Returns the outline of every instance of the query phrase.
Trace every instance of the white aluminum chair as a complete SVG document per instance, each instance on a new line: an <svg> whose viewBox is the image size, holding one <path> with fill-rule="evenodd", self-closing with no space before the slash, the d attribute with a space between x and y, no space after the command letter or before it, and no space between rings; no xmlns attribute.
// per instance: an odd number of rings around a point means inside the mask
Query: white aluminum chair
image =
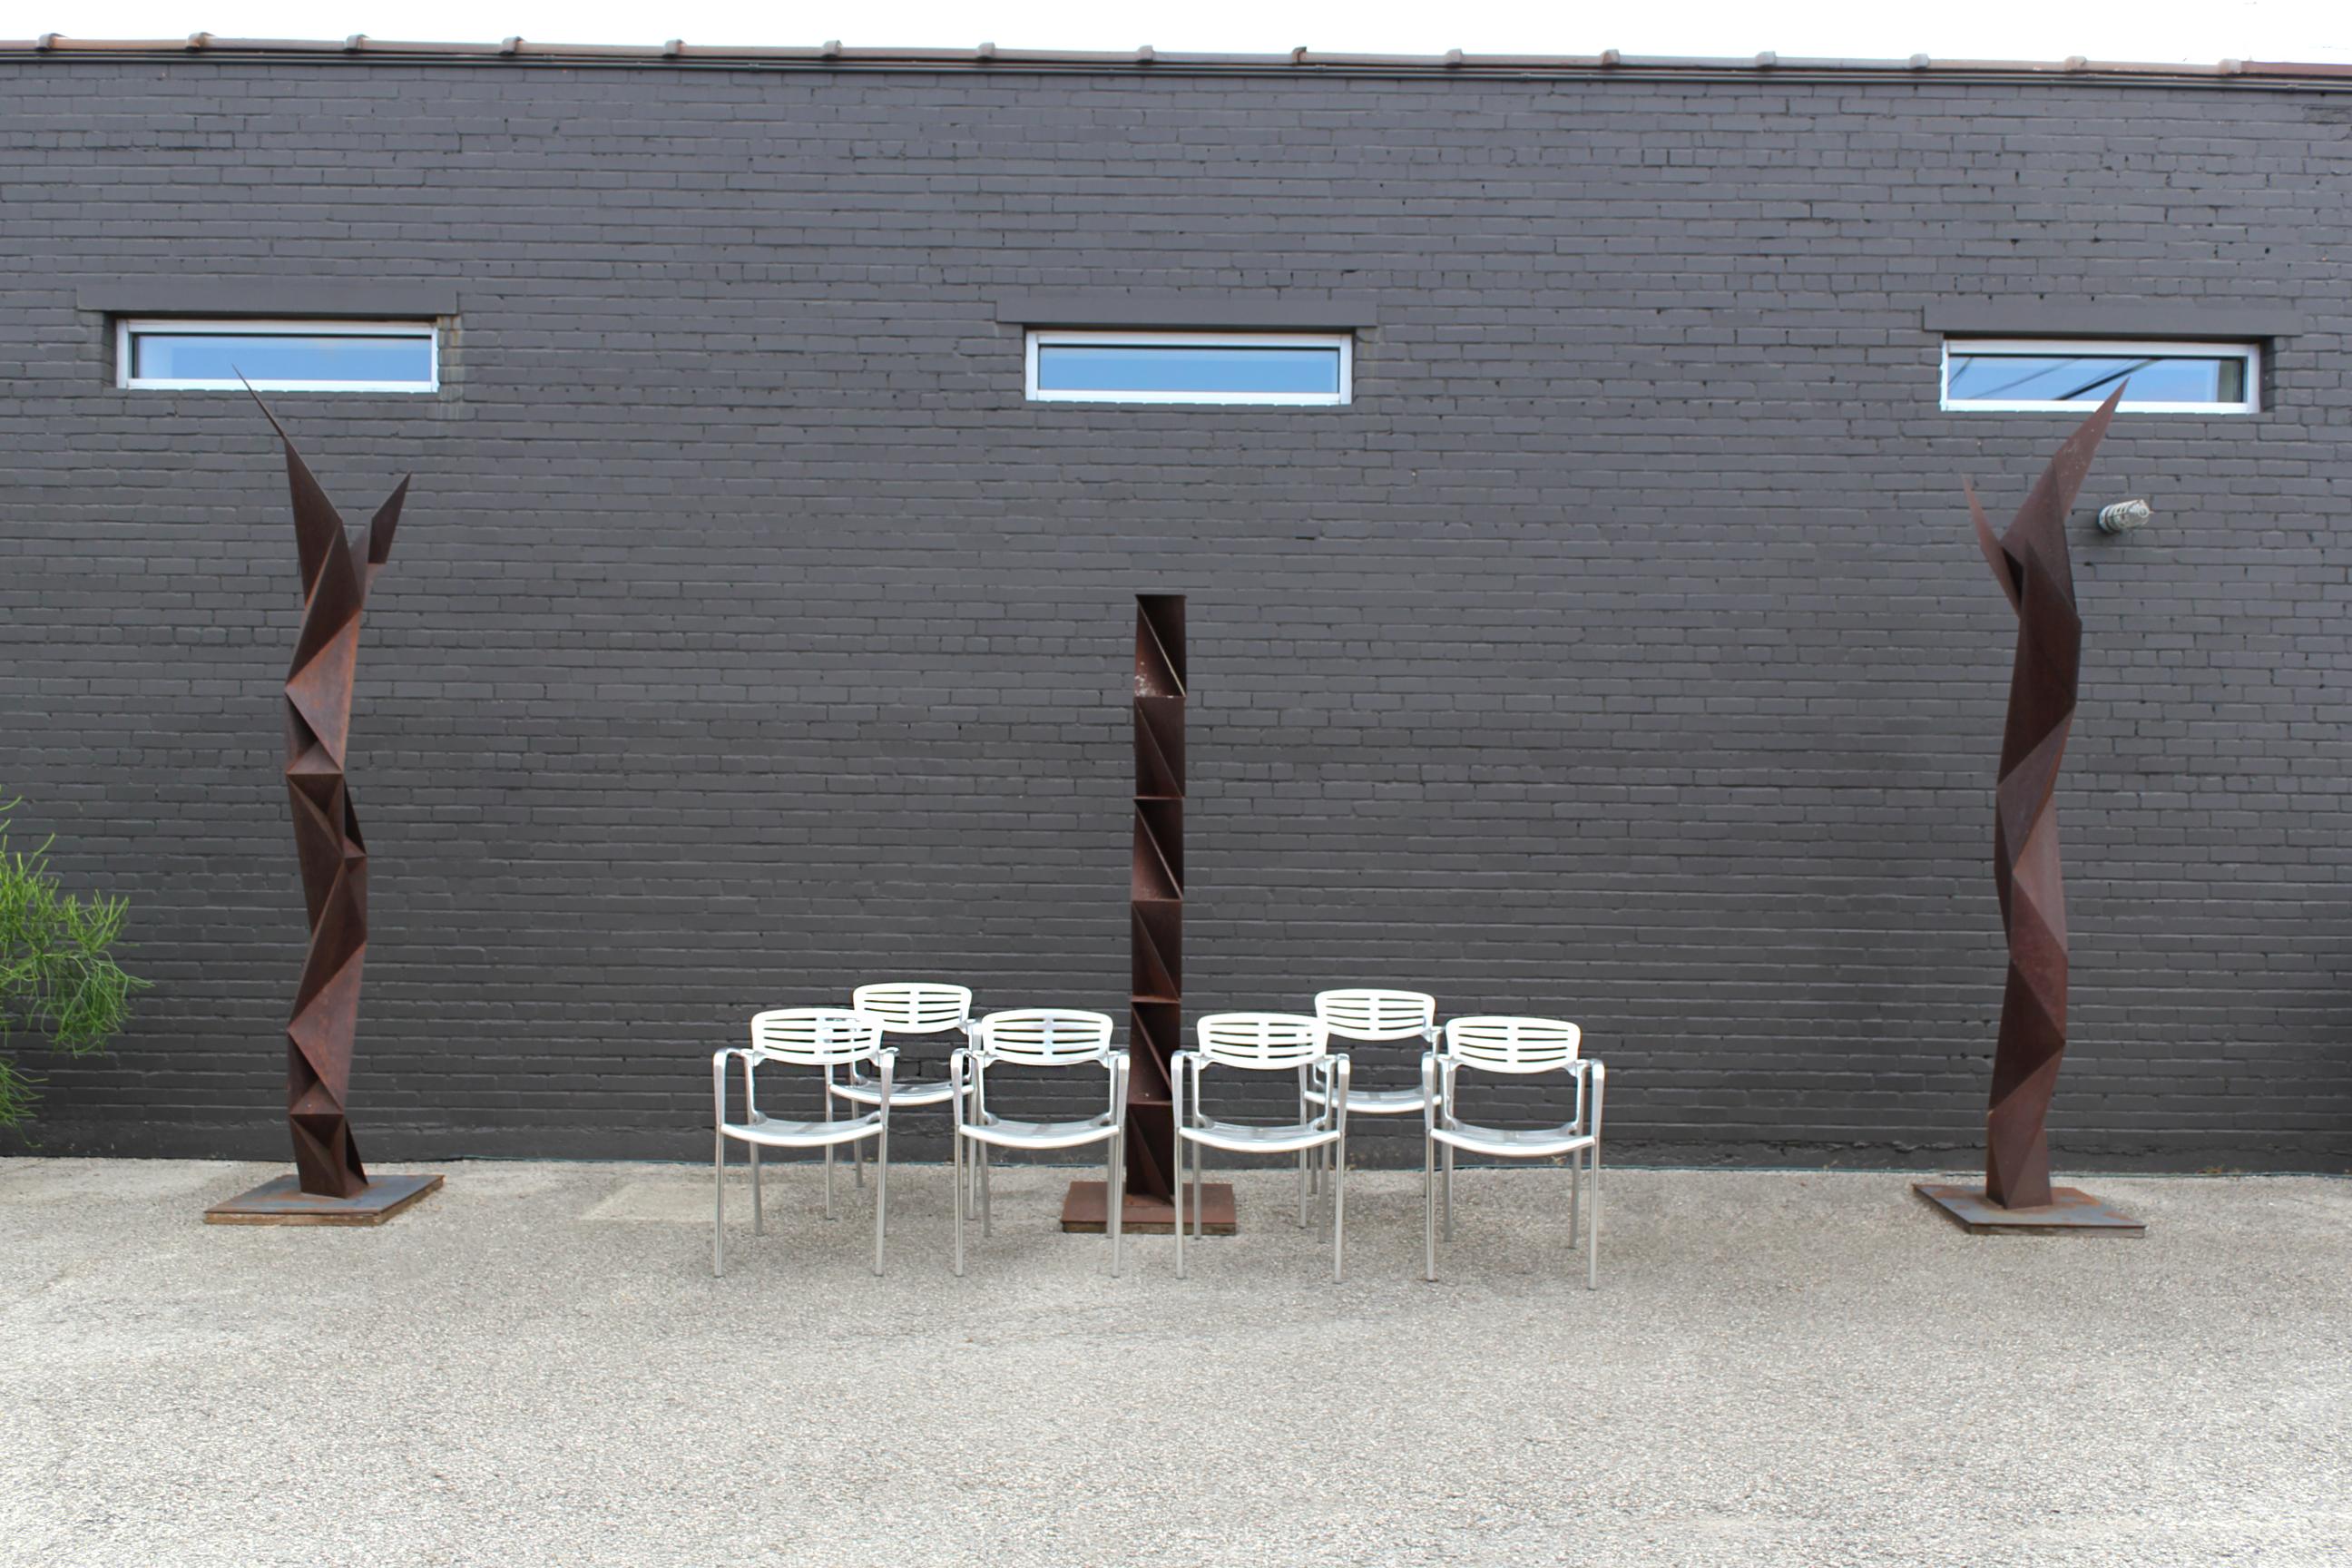
<svg viewBox="0 0 2352 1568"><path fill-rule="evenodd" d="M1066 1009L1034 1008L992 1013L979 1021L972 1047L956 1052L950 1069L955 1106L953 1151L955 1202L953 1272L963 1275L967 1197L971 1190L965 1166L968 1142L982 1158L989 1147L1057 1152L1099 1142L1106 1145L1108 1232L1113 1276L1119 1274L1129 1056L1110 1047L1114 1020L1103 1013ZM989 1104L988 1072L992 1067L1054 1068L1087 1065L1103 1067L1108 1076L1108 1098L1103 1113L1077 1120L1028 1121L1001 1117ZM984 1237L992 1233L992 1205L984 1178L978 1184Z"/></svg>
<svg viewBox="0 0 2352 1568"><path fill-rule="evenodd" d="M1204 1235L1201 1206L1207 1149L1255 1154L1297 1154L1301 1160L1301 1226L1306 1223L1305 1156L1329 1148L1333 1173L1325 1219L1333 1245L1333 1279L1344 1276L1344 1149L1349 1093L1349 1058L1328 1052L1326 1026L1316 1017L1279 1013L1230 1013L1204 1016L1197 1024L1197 1049L1175 1053L1171 1068L1177 1205L1175 1226L1177 1274L1185 1277L1183 1192L1186 1144L1192 1145L1192 1220L1196 1237ZM1207 1117L1202 1101L1202 1074L1211 1065L1256 1072L1295 1072L1303 1079L1298 1121L1271 1125L1226 1121ZM1319 1091L1318 1104L1310 1105L1303 1097L1307 1087Z"/></svg>
<svg viewBox="0 0 2352 1568"><path fill-rule="evenodd" d="M1541 1159L1570 1154L1570 1246L1575 1247L1580 1191L1589 1162L1592 1191L1584 1214L1589 1289L1597 1287L1597 1247L1600 1210L1600 1154L1605 1067L1580 1056L1580 1028L1574 1023L1539 1018L1485 1016L1456 1019L1445 1025L1442 1047L1423 1058L1425 1278L1437 1279L1438 1209L1444 1207L1445 1239L1453 1239L1451 1188L1456 1150L1509 1159ZM1464 1122L1456 1113L1457 1075L1464 1069L1507 1075L1566 1074L1574 1084L1573 1116L1566 1124L1537 1129L1502 1129Z"/></svg>
<svg viewBox="0 0 2352 1568"><path fill-rule="evenodd" d="M935 983L896 981L858 985L853 993L852 1010L881 1019L887 1034L895 1036L954 1034L962 1037L951 1048L969 1047L974 1027L971 1014L972 996L969 987ZM900 1110L948 1104L953 1098L953 1083L945 1076L936 1079L918 1079L896 1085L892 1102ZM877 1085L853 1064L829 1092L847 1101L869 1107L877 1104ZM864 1184L863 1144L854 1146L856 1182Z"/></svg>
<svg viewBox="0 0 2352 1568"><path fill-rule="evenodd" d="M876 1146L874 1273L882 1274L887 1206L887 1135L892 1104L896 1051L882 1047L883 1021L845 1009L814 1007L764 1011L751 1019L749 1047L724 1047L713 1057L715 1121L713 1275L724 1275L724 1182L727 1142L731 1138L749 1145L755 1235L764 1233L761 1184L761 1148L824 1149L826 1158L825 1215L832 1217L831 1154L838 1144L873 1140ZM835 1068L872 1064L877 1072L876 1109L860 1115L836 1120L833 1094L823 1094L824 1121L787 1121L768 1117L756 1107L755 1069L766 1062L821 1068L829 1091ZM741 1059L746 1116L740 1123L727 1120L727 1068L730 1058Z"/></svg>
<svg viewBox="0 0 2352 1568"><path fill-rule="evenodd" d="M1314 997L1315 1016L1323 1022L1330 1039L1375 1044L1394 1041L1418 1041L1415 1058L1437 1047L1441 1037L1435 1022L1436 1005L1433 997L1423 993L1370 988L1324 990ZM1353 1087L1347 1106L1351 1115L1422 1115L1424 1106L1424 1095L1418 1085L1391 1089ZM1320 1094L1302 1075L1302 1096L1309 1104L1320 1104ZM1318 1185L1322 1173L1319 1163L1312 1176ZM1307 1156L1299 1156L1304 1172Z"/></svg>

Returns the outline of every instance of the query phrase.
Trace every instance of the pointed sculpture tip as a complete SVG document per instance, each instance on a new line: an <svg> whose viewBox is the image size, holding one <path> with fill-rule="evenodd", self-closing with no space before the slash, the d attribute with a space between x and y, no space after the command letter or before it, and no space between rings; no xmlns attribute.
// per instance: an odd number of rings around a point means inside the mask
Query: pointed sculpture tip
<svg viewBox="0 0 2352 1568"><path fill-rule="evenodd" d="M247 378L232 365L232 370L282 442L291 447L290 439L272 412Z"/></svg>

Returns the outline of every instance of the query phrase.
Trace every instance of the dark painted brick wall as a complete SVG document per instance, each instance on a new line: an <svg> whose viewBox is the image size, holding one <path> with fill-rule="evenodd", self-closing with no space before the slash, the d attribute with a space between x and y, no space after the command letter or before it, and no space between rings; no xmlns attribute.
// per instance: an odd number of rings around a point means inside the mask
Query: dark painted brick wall
<svg viewBox="0 0 2352 1568"><path fill-rule="evenodd" d="M276 751L298 591L282 478L266 426L241 396L114 391L107 318L76 304L92 279L451 283L460 293L440 395L280 398L313 464L355 519L410 468L419 479L362 652L353 774L374 858L375 925L354 1116L372 1156L702 1154L709 1052L755 1007L840 999L857 979L916 973L970 982L989 1006L1055 1001L1124 1011L1128 641L1137 590L1190 594L1194 679L1189 984L1192 1008L1300 1005L1317 986L1375 979L1431 988L1445 1008L1570 1015L1612 1068L1616 1147L1634 1159L1967 1162L1979 1125L2002 962L1989 865L1990 786L2013 623L1970 539L1958 481L1974 475L2004 520L2069 419L1939 414L1929 306L1957 297L2032 304L2292 309L2259 418L2119 421L2075 520L2088 668L2063 793L2076 955L2075 1035L2054 1117L2058 1163L2343 1169L2349 1162L2351 425L2352 98L2241 90L2045 85L1282 80L22 61L0 67L0 779L73 882L128 894L149 995L113 1056L54 1071L48 1148L254 1156L281 1152L279 1035L304 934ZM1225 412L1024 405L1014 293L1109 286L1375 298L1350 409ZM2095 537L2090 507L2140 494L2158 521L2128 542ZM1366 1159L1417 1158L1409 1129L1368 1128Z"/></svg>

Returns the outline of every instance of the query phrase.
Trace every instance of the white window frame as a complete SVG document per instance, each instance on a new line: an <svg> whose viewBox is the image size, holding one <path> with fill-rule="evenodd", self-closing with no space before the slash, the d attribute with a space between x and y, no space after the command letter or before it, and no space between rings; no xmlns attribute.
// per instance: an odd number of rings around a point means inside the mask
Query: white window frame
<svg viewBox="0 0 2352 1568"><path fill-rule="evenodd" d="M1340 406L1351 404L1353 333L1292 333L1192 331L1166 331L1031 329L1025 336L1025 385L1027 401L1037 403L1083 403L1207 406L1257 405L1302 406ZM1339 358L1337 393L1205 392L1144 392L1097 390L1045 390L1039 386L1040 348L1058 346L1110 347L1276 348L1296 347L1337 350Z"/></svg>
<svg viewBox="0 0 2352 1568"><path fill-rule="evenodd" d="M2260 413L2261 345L2245 341L1974 338L1947 336L1943 341L1939 373L1940 407L1947 411L1967 413L2079 413L2091 405L2079 401L2014 399L1993 400L1953 399L1949 389L1953 350L1968 355L2241 358L2244 364L2245 398L2238 403L2168 402L2146 401L2129 397L2117 405L2119 414L2239 416Z"/></svg>
<svg viewBox="0 0 2352 1568"><path fill-rule="evenodd" d="M272 335L310 337L389 337L423 338L429 347L428 375L425 382L370 382L255 379L250 384L257 392L294 392L423 394L439 391L439 323L435 321L318 321L287 318L238 320L154 317L119 320L116 341L117 387L128 390L203 391L242 391L246 384L236 379L139 377L132 375L134 338L141 335Z"/></svg>

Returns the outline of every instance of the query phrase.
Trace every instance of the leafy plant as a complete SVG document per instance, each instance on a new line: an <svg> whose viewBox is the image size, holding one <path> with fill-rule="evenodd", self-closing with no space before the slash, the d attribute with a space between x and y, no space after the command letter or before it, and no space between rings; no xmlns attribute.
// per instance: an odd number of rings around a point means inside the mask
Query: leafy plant
<svg viewBox="0 0 2352 1568"><path fill-rule="evenodd" d="M77 1057L100 1052L128 1018L130 996L148 984L125 973L110 955L129 910L125 900L66 895L47 865L48 839L29 853L11 851L8 842L9 817L0 815L0 1127L13 1128L29 1120L41 1079L19 1068L8 1049L19 1033L37 1034L54 1047ZM1 814L21 803L0 802Z"/></svg>

